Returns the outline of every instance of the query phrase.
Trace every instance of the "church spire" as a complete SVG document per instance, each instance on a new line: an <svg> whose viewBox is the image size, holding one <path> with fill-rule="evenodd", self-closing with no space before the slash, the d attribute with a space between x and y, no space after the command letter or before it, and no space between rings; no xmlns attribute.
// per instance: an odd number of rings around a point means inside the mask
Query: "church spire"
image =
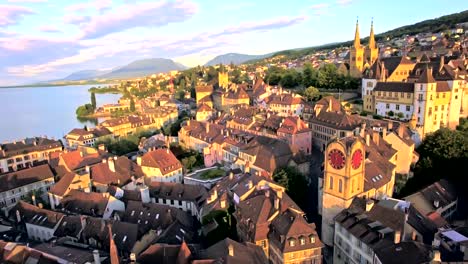
<svg viewBox="0 0 468 264"><path fill-rule="evenodd" d="M372 17L371 26L369 41L369 48L374 49L372 48L376 48L375 39L374 32L373 23L373 19Z"/></svg>
<svg viewBox="0 0 468 264"><path fill-rule="evenodd" d="M356 25L355 35L354 42L354 46L355 48L359 48L360 46L360 40L359 29L358 20L357 18Z"/></svg>

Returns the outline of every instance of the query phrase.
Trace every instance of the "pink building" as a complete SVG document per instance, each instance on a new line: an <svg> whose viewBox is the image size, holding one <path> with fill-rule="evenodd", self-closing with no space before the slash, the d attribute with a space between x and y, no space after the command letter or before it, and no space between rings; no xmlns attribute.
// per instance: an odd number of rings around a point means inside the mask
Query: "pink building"
<svg viewBox="0 0 468 264"><path fill-rule="evenodd" d="M294 116L290 116L285 118L281 124L279 129L277 130L277 134L280 139L285 139L294 151L302 151L306 154L311 154L312 148L312 131L305 122L298 117Z"/></svg>

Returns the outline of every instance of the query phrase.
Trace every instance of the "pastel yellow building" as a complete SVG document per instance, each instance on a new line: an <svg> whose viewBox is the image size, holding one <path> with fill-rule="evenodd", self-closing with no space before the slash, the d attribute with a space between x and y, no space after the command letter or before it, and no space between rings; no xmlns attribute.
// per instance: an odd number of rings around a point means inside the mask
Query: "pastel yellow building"
<svg viewBox="0 0 468 264"><path fill-rule="evenodd" d="M213 85L200 85L195 88L196 92L196 101L197 105L201 103L203 101L208 99L206 98L210 98L213 92ZM210 99L209 99L210 101L212 100Z"/></svg>
<svg viewBox="0 0 468 264"><path fill-rule="evenodd" d="M393 192L395 169L394 162L396 151L387 145L382 143L381 136L377 133L370 134L366 132L361 132L361 136L353 136L334 140L329 143L324 153L325 157L324 166L324 175L323 182L319 183L319 211L322 215L322 241L329 246L333 245L334 223L334 217L342 210L349 207L355 197L378 198L385 196L392 196ZM382 156L380 150L386 149L387 156ZM381 170L385 167L390 170ZM365 135L365 141L361 137Z"/></svg>
<svg viewBox="0 0 468 264"><path fill-rule="evenodd" d="M218 73L218 79L219 87L227 90L229 83L228 73L223 71Z"/></svg>

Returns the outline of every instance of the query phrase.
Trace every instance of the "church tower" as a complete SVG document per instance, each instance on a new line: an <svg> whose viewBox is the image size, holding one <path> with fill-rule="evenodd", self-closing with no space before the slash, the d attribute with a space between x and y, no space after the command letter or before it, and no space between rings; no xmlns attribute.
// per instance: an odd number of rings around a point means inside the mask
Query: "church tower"
<svg viewBox="0 0 468 264"><path fill-rule="evenodd" d="M223 89L227 89L229 84L228 74L227 71L221 70L223 71L218 72L218 81L219 87Z"/></svg>
<svg viewBox="0 0 468 264"><path fill-rule="evenodd" d="M324 174L322 187L323 191L321 202L322 216L322 241L329 246L333 246L334 232L334 217L344 209L349 207L355 197L362 195L364 191L365 159L365 144L361 138L356 136L353 136L340 139L336 139L328 144L325 153L324 170Z"/></svg>
<svg viewBox="0 0 468 264"><path fill-rule="evenodd" d="M373 20L371 23L371 28L368 45L365 50L365 58L367 62L369 65L373 65L376 60L377 60L378 56L378 48L376 44L375 39L373 25Z"/></svg>
<svg viewBox="0 0 468 264"><path fill-rule="evenodd" d="M360 42L359 27L358 20L356 23L355 36L353 45L350 49L350 60L349 64L350 68L350 75L354 77L361 77L363 69L364 59L364 49L361 45Z"/></svg>

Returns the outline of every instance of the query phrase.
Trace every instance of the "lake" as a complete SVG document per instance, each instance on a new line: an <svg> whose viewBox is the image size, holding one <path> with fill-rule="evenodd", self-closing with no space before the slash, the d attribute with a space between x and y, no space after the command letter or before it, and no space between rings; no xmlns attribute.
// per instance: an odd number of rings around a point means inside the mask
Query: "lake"
<svg viewBox="0 0 468 264"><path fill-rule="evenodd" d="M90 103L90 94L87 90L94 85L77 85L75 86L37 87L25 88L0 88L0 142L7 141L18 140L26 137L41 136L45 135L49 137L61 138L73 128L82 128L85 124L89 127L94 127L96 123L105 120L101 119L88 121L78 120L75 113L77 107L86 103ZM119 94L96 94L96 100L98 106L109 103L116 103L121 95Z"/></svg>

